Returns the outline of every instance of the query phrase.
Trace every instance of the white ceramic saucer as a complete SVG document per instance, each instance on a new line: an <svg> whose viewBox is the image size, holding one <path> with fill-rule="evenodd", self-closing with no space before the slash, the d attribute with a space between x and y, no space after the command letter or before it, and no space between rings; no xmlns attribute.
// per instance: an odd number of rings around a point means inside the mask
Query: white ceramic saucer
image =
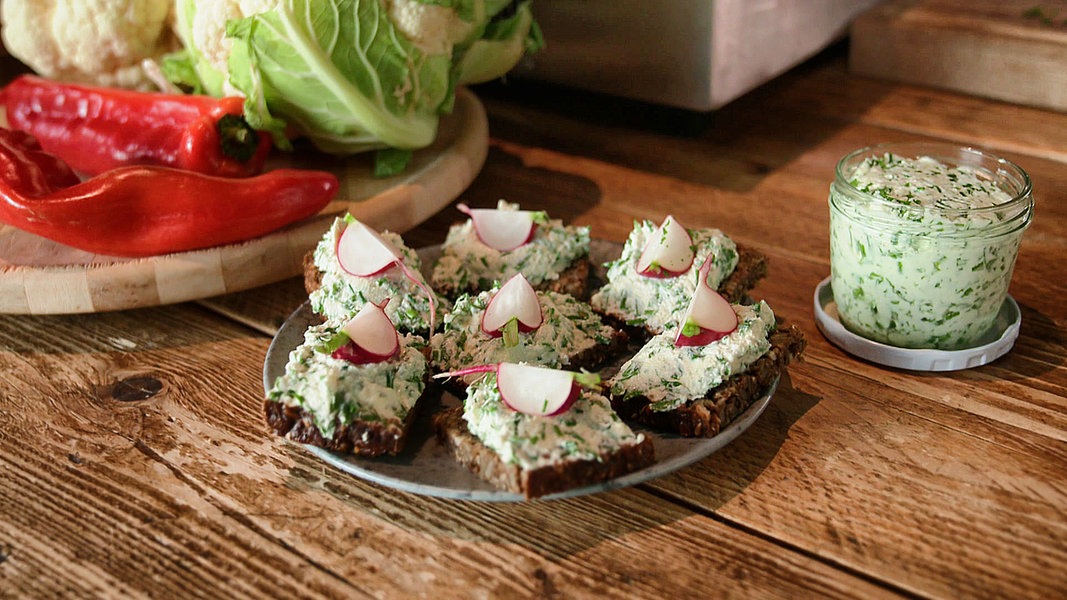
<svg viewBox="0 0 1067 600"><path fill-rule="evenodd" d="M904 369L923 371L950 371L971 368L986 364L1006 354L1013 346L1019 334L1021 319L1021 313L1017 304L1010 296L1006 297L993 327L975 347L953 351L899 348L866 339L846 329L839 319L829 276L816 287L814 295L814 310L817 324L824 335L833 343L850 354L882 365Z"/></svg>

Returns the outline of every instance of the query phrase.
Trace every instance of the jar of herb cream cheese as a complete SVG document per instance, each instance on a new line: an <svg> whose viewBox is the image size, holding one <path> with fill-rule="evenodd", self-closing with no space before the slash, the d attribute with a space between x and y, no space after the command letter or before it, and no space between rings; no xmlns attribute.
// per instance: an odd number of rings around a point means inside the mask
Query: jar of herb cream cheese
<svg viewBox="0 0 1067 600"><path fill-rule="evenodd" d="M897 347L954 350L975 346L991 328L1006 296L1021 239L1033 216L1033 201L1030 178L1020 167L1006 160L975 149L932 143L893 143L861 149L846 155L837 165L829 197L831 284L838 314L845 327L865 338Z"/></svg>

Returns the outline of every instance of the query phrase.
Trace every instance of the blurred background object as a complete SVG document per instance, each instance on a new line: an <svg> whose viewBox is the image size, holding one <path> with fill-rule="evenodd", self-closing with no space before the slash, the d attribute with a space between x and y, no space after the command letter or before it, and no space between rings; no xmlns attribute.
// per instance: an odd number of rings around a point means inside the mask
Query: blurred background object
<svg viewBox="0 0 1067 600"><path fill-rule="evenodd" d="M0 5L3 45L10 54L42 76L56 80L106 86L146 89L155 87L143 66L144 61L157 59L178 48L178 41L171 28L173 2L169 0L97 0L91 3L80 0L3 0Z"/></svg>
<svg viewBox="0 0 1067 600"><path fill-rule="evenodd" d="M1021 104L1067 111L1067 0L893 0L878 6L856 19L851 28L850 68L854 73L908 83L927 85Z"/></svg>
<svg viewBox="0 0 1067 600"><path fill-rule="evenodd" d="M701 111L715 109L803 61L846 34L851 20L879 0L671 0L665 3L643 0L536 0L534 10L547 44L540 52L527 56L514 73L519 76L665 105Z"/></svg>

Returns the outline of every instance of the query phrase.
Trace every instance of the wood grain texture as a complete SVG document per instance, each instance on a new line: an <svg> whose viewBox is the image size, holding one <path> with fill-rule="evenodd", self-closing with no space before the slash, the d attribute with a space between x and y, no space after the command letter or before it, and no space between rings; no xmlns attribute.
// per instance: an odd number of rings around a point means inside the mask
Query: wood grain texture
<svg viewBox="0 0 1067 600"><path fill-rule="evenodd" d="M733 444L693 466L636 488L558 502L487 504L437 500L390 491L334 471L300 448L269 435L259 416L260 376L268 335L305 297L298 279L189 304L95 315L38 317L0 316L0 595L28 596L593 597L1063 597L1067 592L1067 489L1062 475L1067 469L1067 262L1067 114L852 76L839 47L710 116L674 113L565 90L533 89L518 83L482 88L493 134L485 166L460 199L481 207L505 198L593 228L594 236L621 242L634 218L660 219L669 212L690 226L714 226L771 257L770 274L753 292L810 340L804 361L793 364L763 417ZM886 369L848 356L820 335L812 317L813 288L829 273L827 192L835 162L849 150L875 142L914 139L948 140L983 145L1020 163L1033 178L1038 213L1023 242L1011 290L1023 312L1022 334L1010 354L977 370L935 374ZM403 234L412 247L438 243L460 213L449 207Z"/></svg>
<svg viewBox="0 0 1067 600"><path fill-rule="evenodd" d="M854 20L851 27L850 67L855 73L909 83L934 86L1011 102L1059 110L1067 109L1067 25L1067 2L1060 0L1037 2L1026 0L953 1L949 0L894 0L877 6Z"/></svg>
<svg viewBox="0 0 1067 600"><path fill-rule="evenodd" d="M4 409L0 422L0 465L7 476L0 492L5 525L0 536L5 559L0 568L0 589L15 596L310 596L437 597L461 591L474 596L657 597L665 575L679 593L696 597L707 584L707 571L734 573L733 590L752 595L886 596L885 590L764 539L732 536L728 526L635 489L562 502L500 505L434 500L387 491L326 468L306 451L269 434L261 416L258 367L269 339L190 305L92 316L0 318L0 356ZM118 383L140 379L139 389L158 392L137 401Z"/></svg>

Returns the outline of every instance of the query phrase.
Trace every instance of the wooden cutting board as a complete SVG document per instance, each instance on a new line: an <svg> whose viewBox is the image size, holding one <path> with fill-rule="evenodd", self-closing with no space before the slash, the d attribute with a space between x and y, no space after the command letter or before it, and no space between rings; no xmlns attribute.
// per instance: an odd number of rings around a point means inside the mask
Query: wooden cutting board
<svg viewBox="0 0 1067 600"><path fill-rule="evenodd" d="M909 83L933 86L1010 102L1067 111L1067 0L890 0L862 14L851 25L850 68L854 73Z"/></svg>
<svg viewBox="0 0 1067 600"><path fill-rule="evenodd" d="M338 158L312 152L278 157L271 165L332 170L342 183L337 198L318 215L267 235L246 242L193 251L136 259L102 256L82 251L0 224L0 314L61 314L98 312L159 305L201 299L273 283L301 273L303 255L316 244L336 216L347 211L377 229L401 233L425 221L461 194L482 168L488 151L488 126L484 108L472 91L459 89L453 112L441 121L434 145L417 152L405 172L392 178L373 178L369 157Z"/></svg>

